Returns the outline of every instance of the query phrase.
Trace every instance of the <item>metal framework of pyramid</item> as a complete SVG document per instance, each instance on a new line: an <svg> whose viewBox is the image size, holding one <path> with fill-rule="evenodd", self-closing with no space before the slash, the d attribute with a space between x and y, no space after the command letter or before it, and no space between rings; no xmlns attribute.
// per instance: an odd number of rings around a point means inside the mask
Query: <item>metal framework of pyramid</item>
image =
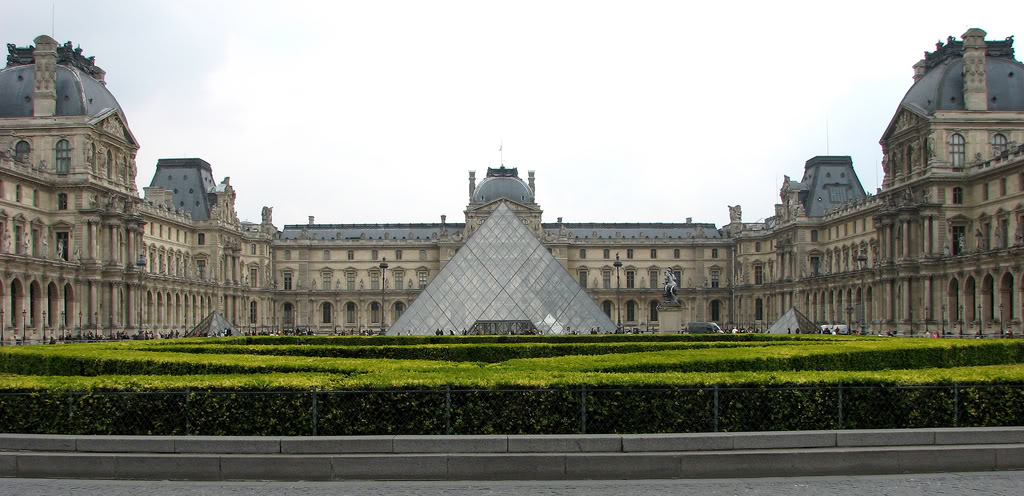
<svg viewBox="0 0 1024 496"><path fill-rule="evenodd" d="M809 333L814 332L817 328L807 317L794 307L792 307L769 328L766 332L770 334L805 333Z"/></svg>
<svg viewBox="0 0 1024 496"><path fill-rule="evenodd" d="M573 277L552 255L503 201L393 325L388 330L388 335L431 335L437 331L461 333L472 328L476 322L530 322L541 333L562 334L573 331L588 332L593 329L603 332L614 332L614 324Z"/></svg>

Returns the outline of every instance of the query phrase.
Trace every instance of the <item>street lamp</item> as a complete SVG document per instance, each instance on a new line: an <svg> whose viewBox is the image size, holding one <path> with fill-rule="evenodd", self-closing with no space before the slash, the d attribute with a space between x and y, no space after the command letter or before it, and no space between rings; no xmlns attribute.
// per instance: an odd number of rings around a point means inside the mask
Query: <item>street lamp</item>
<svg viewBox="0 0 1024 496"><path fill-rule="evenodd" d="M2 308L0 308L0 346L4 346L4 335L5 325L4 316L4 312Z"/></svg>
<svg viewBox="0 0 1024 496"><path fill-rule="evenodd" d="M46 310L42 310L42 320L41 324L42 336L42 343L46 345L46 339L45 332L48 325L47 314Z"/></svg>
<svg viewBox="0 0 1024 496"><path fill-rule="evenodd" d="M1003 303L999 303L999 310L1000 310L999 314L1000 328L1000 338L1004 337L1003 316Z"/></svg>
<svg viewBox="0 0 1024 496"><path fill-rule="evenodd" d="M976 317L979 325L978 334L979 337L983 337L983 327L984 323L982 311L982 305L979 303L977 307L977 313Z"/></svg>
<svg viewBox="0 0 1024 496"><path fill-rule="evenodd" d="M959 332L960 338L963 338L963 331L965 315L964 312L964 305L960 303L959 308L959 312L958 319L960 323L960 330Z"/></svg>
<svg viewBox="0 0 1024 496"><path fill-rule="evenodd" d="M621 332L622 327L621 318L621 299L620 284L619 271L622 266L622 263L620 259L619 253L616 253L615 261L613 264L616 270L616 296L617 300L616 304L617 322L617 330Z"/></svg>
<svg viewBox="0 0 1024 496"><path fill-rule="evenodd" d="M27 325L27 311L23 309L22 313L23 319L23 330L22 345L26 345Z"/></svg>
<svg viewBox="0 0 1024 496"><path fill-rule="evenodd" d="M382 293L381 304L381 329L383 333L386 329L386 319L385 300L386 278L386 271L389 266L384 256L379 266L381 270L381 289Z"/></svg>
<svg viewBox="0 0 1024 496"><path fill-rule="evenodd" d="M82 327L82 313L80 310L78 313L78 340L81 340L82 334L81 335Z"/></svg>
<svg viewBox="0 0 1024 496"><path fill-rule="evenodd" d="M143 282L145 275L145 268L147 264L147 260L144 253L140 253L137 258L136 265L139 271L139 280L140 282L137 296L139 303L138 326L138 331L141 337L144 335L143 305L143 298L141 293L144 286Z"/></svg>
<svg viewBox="0 0 1024 496"><path fill-rule="evenodd" d="M908 315L910 323L910 337L913 337L914 333L914 323L913 312L912 308L908 310Z"/></svg>

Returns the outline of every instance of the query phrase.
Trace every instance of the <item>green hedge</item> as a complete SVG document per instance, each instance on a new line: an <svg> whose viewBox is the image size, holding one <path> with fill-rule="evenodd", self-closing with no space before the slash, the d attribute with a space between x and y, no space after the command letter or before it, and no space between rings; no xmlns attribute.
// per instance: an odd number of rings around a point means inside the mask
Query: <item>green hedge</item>
<svg viewBox="0 0 1024 496"><path fill-rule="evenodd" d="M791 430L850 428L887 428L1024 425L1024 383L980 385L936 385L910 388L883 384L853 387L822 384L798 387L770 386L636 389L578 388L506 390L427 389L387 391L217 391L197 390L142 393L100 392L64 392L0 393L0 432L67 434L238 435L505 434L630 433Z"/></svg>

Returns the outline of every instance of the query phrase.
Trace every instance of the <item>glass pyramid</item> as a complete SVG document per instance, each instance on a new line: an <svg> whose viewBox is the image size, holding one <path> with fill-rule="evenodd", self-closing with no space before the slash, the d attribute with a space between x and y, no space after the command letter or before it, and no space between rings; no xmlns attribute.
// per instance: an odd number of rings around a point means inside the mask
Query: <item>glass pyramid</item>
<svg viewBox="0 0 1024 496"><path fill-rule="evenodd" d="M558 262L503 201L393 325L388 330L388 335L433 335L438 330L459 334L470 331L477 322L530 322L535 329L546 334L562 334L572 332L589 333L592 328L604 332L614 332L615 325L571 275Z"/></svg>

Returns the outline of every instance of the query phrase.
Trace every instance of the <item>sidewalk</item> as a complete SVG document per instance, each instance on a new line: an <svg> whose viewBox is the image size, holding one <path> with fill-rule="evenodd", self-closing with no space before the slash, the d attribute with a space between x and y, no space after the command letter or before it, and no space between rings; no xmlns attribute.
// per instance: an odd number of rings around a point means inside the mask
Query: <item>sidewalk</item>
<svg viewBox="0 0 1024 496"><path fill-rule="evenodd" d="M1024 427L884 430L620 435L285 437L201 437L73 436L0 434L0 476L26 478L217 480L546 480L768 477L826 475L859 475L1024 469Z"/></svg>

